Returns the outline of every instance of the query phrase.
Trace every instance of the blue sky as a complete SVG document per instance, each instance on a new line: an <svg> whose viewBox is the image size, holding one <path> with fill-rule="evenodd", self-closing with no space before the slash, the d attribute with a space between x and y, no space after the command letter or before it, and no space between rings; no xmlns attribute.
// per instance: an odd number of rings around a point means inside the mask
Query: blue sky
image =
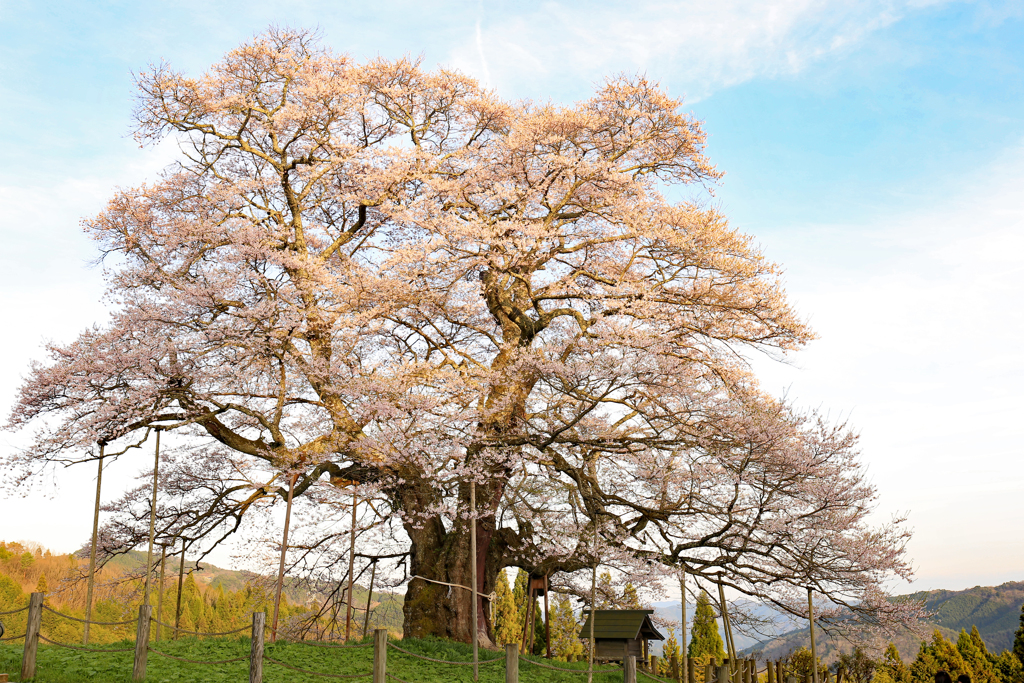
<svg viewBox="0 0 1024 683"><path fill-rule="evenodd" d="M880 514L907 510L916 533L910 549L919 570L915 588L957 588L1024 578L1024 545L1014 540L1024 521L1024 478L1021 463L1024 311L1024 4L972 2L794 0L790 2L360 2L298 2L0 2L0 197L1 201L0 289L10 325L0 344L0 408L7 412L21 375L45 339L68 341L83 327L103 319L101 273L87 264L95 255L77 220L98 211L115 186L141 183L174 158L172 145L140 150L129 136L133 72L161 59L196 74L268 24L321 28L325 43L360 58L421 53L426 63L454 66L478 78L505 97L567 102L585 97L605 75L642 71L685 100L710 133L708 153L726 175L714 198L735 225L755 236L770 257L786 265L789 293L822 337L788 367L755 360L769 388L848 420L862 432L865 462L880 491ZM0 499L4 531L66 551L85 540L90 530L51 513L18 530L6 531L24 499ZM82 473L55 478L57 501L74 509L89 496ZM143 464L124 463L112 476L112 488ZM15 448L24 436L3 434L0 448Z"/></svg>

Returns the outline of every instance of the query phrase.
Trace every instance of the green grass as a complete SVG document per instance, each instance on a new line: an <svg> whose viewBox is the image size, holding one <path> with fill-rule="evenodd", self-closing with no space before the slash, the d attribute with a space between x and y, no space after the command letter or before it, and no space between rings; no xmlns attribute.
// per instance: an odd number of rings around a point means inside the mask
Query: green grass
<svg viewBox="0 0 1024 683"><path fill-rule="evenodd" d="M88 653L39 643L36 683L130 683L133 653ZM347 674L370 672L372 668L373 648L345 649L323 648L297 643L267 643L266 655L296 667L324 673ZM149 652L146 682L154 683L248 683L248 661L214 665L185 664ZM388 657L388 672L411 683L472 683L472 667L424 662L389 648ZM155 648L179 657L201 660L226 659L248 655L250 647L249 638L234 639L161 641ZM433 658L467 662L472 661L472 648L465 644L429 639L395 641L403 649ZM585 674L563 673L542 669L521 661L519 680L524 683L579 683L586 680ZM323 683L329 679L305 675L280 667L265 660L263 680L267 683ZM21 644L0 643L0 673L11 674L11 681L18 681L22 650ZM504 662L480 665L480 683L504 683ZM621 671L594 675L595 683L619 683L622 679ZM563 668L586 671L586 663L544 662ZM132 640L103 646L107 648L133 647ZM500 653L481 650L480 659L492 659ZM537 661L546 661L538 657L530 657Z"/></svg>

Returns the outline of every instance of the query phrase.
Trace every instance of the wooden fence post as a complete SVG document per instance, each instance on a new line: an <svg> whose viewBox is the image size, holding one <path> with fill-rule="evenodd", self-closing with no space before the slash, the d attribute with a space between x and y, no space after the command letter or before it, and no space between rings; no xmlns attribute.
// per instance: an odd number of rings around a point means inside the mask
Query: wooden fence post
<svg viewBox="0 0 1024 683"><path fill-rule="evenodd" d="M718 667L717 672L717 683L730 683L731 679L731 665L729 660L725 660L723 664Z"/></svg>
<svg viewBox="0 0 1024 683"><path fill-rule="evenodd" d="M655 655L650 655L649 660L649 673L657 675L658 669L658 657Z"/></svg>
<svg viewBox="0 0 1024 683"><path fill-rule="evenodd" d="M678 683L681 683L680 663L677 655L673 654L670 658L669 662L670 678Z"/></svg>
<svg viewBox="0 0 1024 683"><path fill-rule="evenodd" d="M146 673L148 646L152 608L149 604L140 605L137 629L133 669L132 676L134 681L140 681L144 680Z"/></svg>
<svg viewBox="0 0 1024 683"><path fill-rule="evenodd" d="M627 655L623 663L624 667L624 683L637 683L637 666L636 657L633 655Z"/></svg>
<svg viewBox="0 0 1024 683"><path fill-rule="evenodd" d="M518 683L519 679L518 673L519 665L519 659L518 644L514 643L505 643L505 683Z"/></svg>
<svg viewBox="0 0 1024 683"><path fill-rule="evenodd" d="M387 650L388 634L386 629L374 629L374 636L373 683L386 683L387 655Z"/></svg>
<svg viewBox="0 0 1024 683"><path fill-rule="evenodd" d="M708 662L705 667L705 683L714 683L715 679L715 665L710 662Z"/></svg>
<svg viewBox="0 0 1024 683"><path fill-rule="evenodd" d="M36 674L36 658L41 621L44 594L40 592L33 592L30 596L25 635L21 671L21 677L22 681L33 679Z"/></svg>
<svg viewBox="0 0 1024 683"><path fill-rule="evenodd" d="M251 639L250 668L249 679L250 683L262 683L262 666L264 647L264 635L266 623L266 612L253 612Z"/></svg>

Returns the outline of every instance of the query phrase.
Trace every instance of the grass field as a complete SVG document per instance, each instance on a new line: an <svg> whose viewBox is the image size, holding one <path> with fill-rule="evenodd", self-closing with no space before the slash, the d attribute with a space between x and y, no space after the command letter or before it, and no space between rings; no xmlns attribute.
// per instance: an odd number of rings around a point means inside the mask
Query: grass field
<svg viewBox="0 0 1024 683"><path fill-rule="evenodd" d="M131 683L132 653L87 653L39 643L36 682L44 683ZM323 673L346 674L368 673L372 670L373 647L358 649L330 649L295 643L268 644L265 653L274 659L302 668ZM248 661L215 665L185 664L149 652L146 682L152 683L246 683L248 679ZM472 683L472 667L440 664L418 660L389 648L388 672L410 683ZM197 660L217 660L249 655L249 638L235 639L162 641L155 648L172 655ZM467 662L472 660L471 646L439 640L403 640L396 642L404 649L433 658ZM520 662L520 680L524 683L579 683L586 680L585 674L555 672ZM328 679L301 674L264 661L264 680L268 683L322 683ZM9 673L12 681L19 681L22 644L0 643L0 673ZM480 665L480 682L485 683L504 683L504 662ZM595 683L621 683L621 671L594 675ZM556 666L585 672L586 663L549 662ZM498 652L481 651L480 660L498 657ZM108 648L133 647L132 641L103 646Z"/></svg>

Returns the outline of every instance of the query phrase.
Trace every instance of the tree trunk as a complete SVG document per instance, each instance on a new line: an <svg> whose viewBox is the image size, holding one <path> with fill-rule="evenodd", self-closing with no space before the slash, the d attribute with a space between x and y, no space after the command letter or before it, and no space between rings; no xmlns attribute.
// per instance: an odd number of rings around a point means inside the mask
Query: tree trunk
<svg viewBox="0 0 1024 683"><path fill-rule="evenodd" d="M403 636L419 638L430 636L470 643L472 639L472 598L469 590L431 582L436 581L467 587L471 585L469 521L459 520L453 529L446 530L440 517L433 517L415 526L407 522L405 528L411 540L410 575L421 577L410 580L403 607ZM495 547L495 519L490 506L481 508L482 515L477 519L477 561L478 597L477 624L480 646L490 648L495 647L490 628L490 602L485 597L495 589L497 574L504 566L501 561L505 554L503 549ZM481 496L480 501L496 501L499 495L488 486L486 499Z"/></svg>

